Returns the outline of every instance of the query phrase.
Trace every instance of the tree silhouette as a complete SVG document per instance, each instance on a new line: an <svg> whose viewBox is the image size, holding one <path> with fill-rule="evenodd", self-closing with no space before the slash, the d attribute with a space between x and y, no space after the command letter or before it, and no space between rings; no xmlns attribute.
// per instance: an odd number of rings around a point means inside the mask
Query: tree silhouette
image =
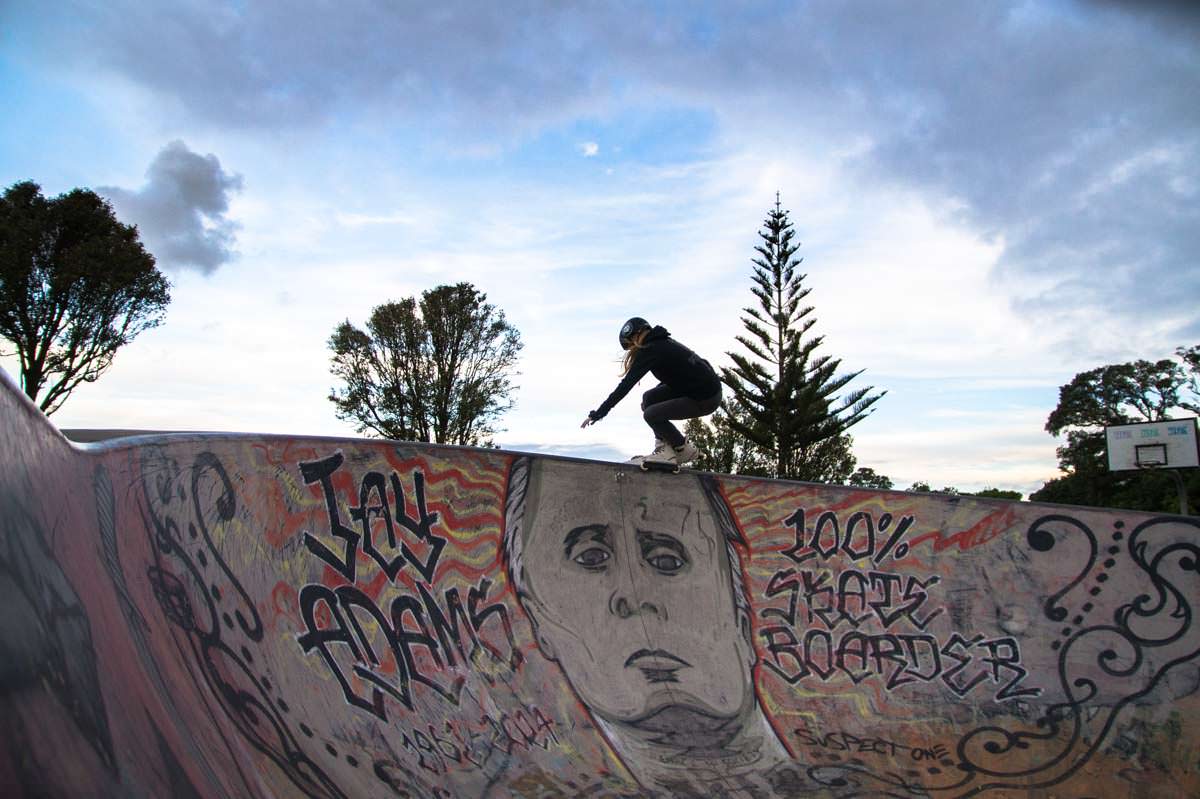
<svg viewBox="0 0 1200 799"><path fill-rule="evenodd" d="M159 325L170 298L170 285L140 241L135 227L118 222L109 203L90 190L76 189L49 200L42 196L40 186L28 181L11 185L0 200L0 336L12 343L19 358L23 391L48 415L54 413L81 383L96 381L111 364L115 353L143 331Z"/></svg>
<svg viewBox="0 0 1200 799"><path fill-rule="evenodd" d="M332 374L344 384L329 394L339 418L356 422L358 432L373 432L386 438L467 445L489 444L498 418L511 407L516 359L522 347L518 331L507 322L502 312L486 302L486 295L467 283L439 286L424 292L419 301L412 297L374 307L365 332L347 320L337 326L329 341Z"/></svg>
<svg viewBox="0 0 1200 799"><path fill-rule="evenodd" d="M806 276L796 271L802 260L794 257L800 244L794 241L794 232L777 193L775 207L770 212L759 235L763 242L755 247L760 257L753 259L752 292L759 304L745 308L742 320L746 333L736 338L749 354L729 352L735 366L722 369L723 380L731 389L726 415L729 427L768 454L777 477L816 481L845 480L853 469L852 458L847 467L848 442L838 442L848 428L863 420L886 392L871 394L872 386L850 390L843 396L838 395L861 371L838 375L841 360L815 353L824 337L808 335L815 322L812 305L802 305L811 290L802 284Z"/></svg>

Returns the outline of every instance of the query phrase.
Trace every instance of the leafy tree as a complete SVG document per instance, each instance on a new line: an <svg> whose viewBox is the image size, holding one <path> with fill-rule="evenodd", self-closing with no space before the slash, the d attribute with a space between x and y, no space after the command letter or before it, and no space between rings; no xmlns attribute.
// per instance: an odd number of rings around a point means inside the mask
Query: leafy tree
<svg viewBox="0 0 1200 799"><path fill-rule="evenodd" d="M1049 481L1029 498L1033 500L1081 505L1178 512L1178 493L1172 476L1160 473L1111 473L1107 469L1104 427L1166 419L1181 410L1196 413L1200 407L1197 377L1200 372L1200 345L1175 350L1180 360L1164 359L1152 362L1145 360L1103 366L1076 375L1069 383L1060 387L1058 404L1048 417L1045 429L1053 436L1065 435L1066 442L1056 450L1062 476ZM1194 497L1200 488L1200 477L1190 473L1186 478L1189 496Z"/></svg>
<svg viewBox="0 0 1200 799"><path fill-rule="evenodd" d="M355 422L359 433L371 432L392 439L471 445L489 445L498 418L512 407L516 359L523 346L518 331L508 323L503 312L486 302L486 295L466 282L439 286L423 292L419 301L414 296L374 307L364 332L347 320L337 326L329 341L332 374L344 384L331 390L338 418Z"/></svg>
<svg viewBox="0 0 1200 799"><path fill-rule="evenodd" d="M885 475L877 474L871 467L859 467L849 476L848 484L852 486L877 489L890 489L894 486L892 480Z"/></svg>
<svg viewBox="0 0 1200 799"><path fill-rule="evenodd" d="M1182 362L1188 373L1187 377L1186 386L1191 396L1190 400L1185 398L1181 399L1179 403L1180 407L1194 414L1200 415L1200 344L1188 348L1180 347L1176 348L1176 354Z"/></svg>
<svg viewBox="0 0 1200 799"><path fill-rule="evenodd" d="M745 307L742 320L746 333L736 339L750 354L728 353L735 367L722 369L723 380L730 388L728 426L770 456L775 477L827 482L837 477L845 479L855 467L851 461L847 469L844 443L831 443L872 412L871 406L887 392L871 395L871 386L850 391L844 396L838 395L861 371L837 375L841 360L814 353L824 339L820 336L806 337L815 322L810 305L801 305L811 290L803 285L805 275L796 271L802 260L794 257L800 244L794 241L794 232L777 194L775 207L770 212L759 235L763 242L754 248L761 257L753 259L752 292L758 302L757 307Z"/></svg>
<svg viewBox="0 0 1200 799"><path fill-rule="evenodd" d="M953 486L944 486L935 493L963 496L970 496L1020 501L1023 495L1016 491L986 487L978 492L969 492L960 490ZM916 481L906 490L911 492L932 493L933 491L929 483L922 481Z"/></svg>
<svg viewBox="0 0 1200 799"><path fill-rule="evenodd" d="M729 408L723 407L709 417L689 419L685 424L684 433L687 439L693 442L700 451L700 455L693 464L694 468L718 473L763 476L771 475L770 464L765 453L735 431L729 424Z"/></svg>
<svg viewBox="0 0 1200 799"><path fill-rule="evenodd" d="M1181 391L1188 386L1188 374L1181 364L1169 359L1154 362L1143 360L1105 366L1078 374L1059 390L1059 403L1048 417L1045 429L1056 436L1066 429L1094 429L1138 421L1156 421L1166 418L1171 409L1181 407Z"/></svg>
<svg viewBox="0 0 1200 799"><path fill-rule="evenodd" d="M1022 500L1023 496L1021 492L1013 490L1007 490L990 487L986 487L982 490L970 495L976 497L1018 501Z"/></svg>
<svg viewBox="0 0 1200 799"><path fill-rule="evenodd" d="M832 484L845 484L855 469L858 459L852 454L853 437L844 433L816 442L806 451L806 459L810 473L814 475L811 481Z"/></svg>
<svg viewBox="0 0 1200 799"><path fill-rule="evenodd" d="M15 347L15 351L0 351L0 355L18 355L22 389L47 415L54 413L81 383L96 381L111 364L116 352L142 332L160 324L170 299L169 284L139 240L136 228L117 221L110 204L90 190L76 189L51 199L44 198L37 183L26 181L9 186L0 200L0 335Z"/></svg>
<svg viewBox="0 0 1200 799"><path fill-rule="evenodd" d="M913 492L929 493L933 491L929 483L922 481L915 481L906 491ZM958 495L962 493L956 487L950 486L945 486L935 493L949 494Z"/></svg>

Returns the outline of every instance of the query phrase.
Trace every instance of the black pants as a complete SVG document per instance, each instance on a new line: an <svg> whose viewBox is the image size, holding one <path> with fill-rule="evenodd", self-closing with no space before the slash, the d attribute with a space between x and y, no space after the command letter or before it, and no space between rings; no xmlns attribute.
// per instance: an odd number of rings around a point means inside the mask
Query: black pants
<svg viewBox="0 0 1200 799"><path fill-rule="evenodd" d="M666 384L661 383L643 394L642 402L643 418L655 433L656 438L666 441L673 447L680 447L686 439L669 420L682 420L709 415L719 407L721 399L720 387L713 396L703 400L697 400L682 394Z"/></svg>

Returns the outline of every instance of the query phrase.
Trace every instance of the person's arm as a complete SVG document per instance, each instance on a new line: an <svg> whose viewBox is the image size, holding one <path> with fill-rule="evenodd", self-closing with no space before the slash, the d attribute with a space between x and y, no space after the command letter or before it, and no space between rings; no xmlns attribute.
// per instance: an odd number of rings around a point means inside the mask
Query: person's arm
<svg viewBox="0 0 1200 799"><path fill-rule="evenodd" d="M639 351L630 369L617 386L603 403L595 410L589 412L588 419L593 423L601 419L632 390L639 380L649 372L654 360L652 349L648 348Z"/></svg>

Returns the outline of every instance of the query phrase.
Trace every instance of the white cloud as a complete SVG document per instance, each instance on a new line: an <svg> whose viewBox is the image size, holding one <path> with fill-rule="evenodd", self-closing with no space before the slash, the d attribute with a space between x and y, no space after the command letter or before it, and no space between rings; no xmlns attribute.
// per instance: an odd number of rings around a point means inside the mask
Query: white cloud
<svg viewBox="0 0 1200 799"><path fill-rule="evenodd" d="M594 157L598 155L599 151L599 147L598 143L589 141L580 145L580 152L586 157Z"/></svg>

